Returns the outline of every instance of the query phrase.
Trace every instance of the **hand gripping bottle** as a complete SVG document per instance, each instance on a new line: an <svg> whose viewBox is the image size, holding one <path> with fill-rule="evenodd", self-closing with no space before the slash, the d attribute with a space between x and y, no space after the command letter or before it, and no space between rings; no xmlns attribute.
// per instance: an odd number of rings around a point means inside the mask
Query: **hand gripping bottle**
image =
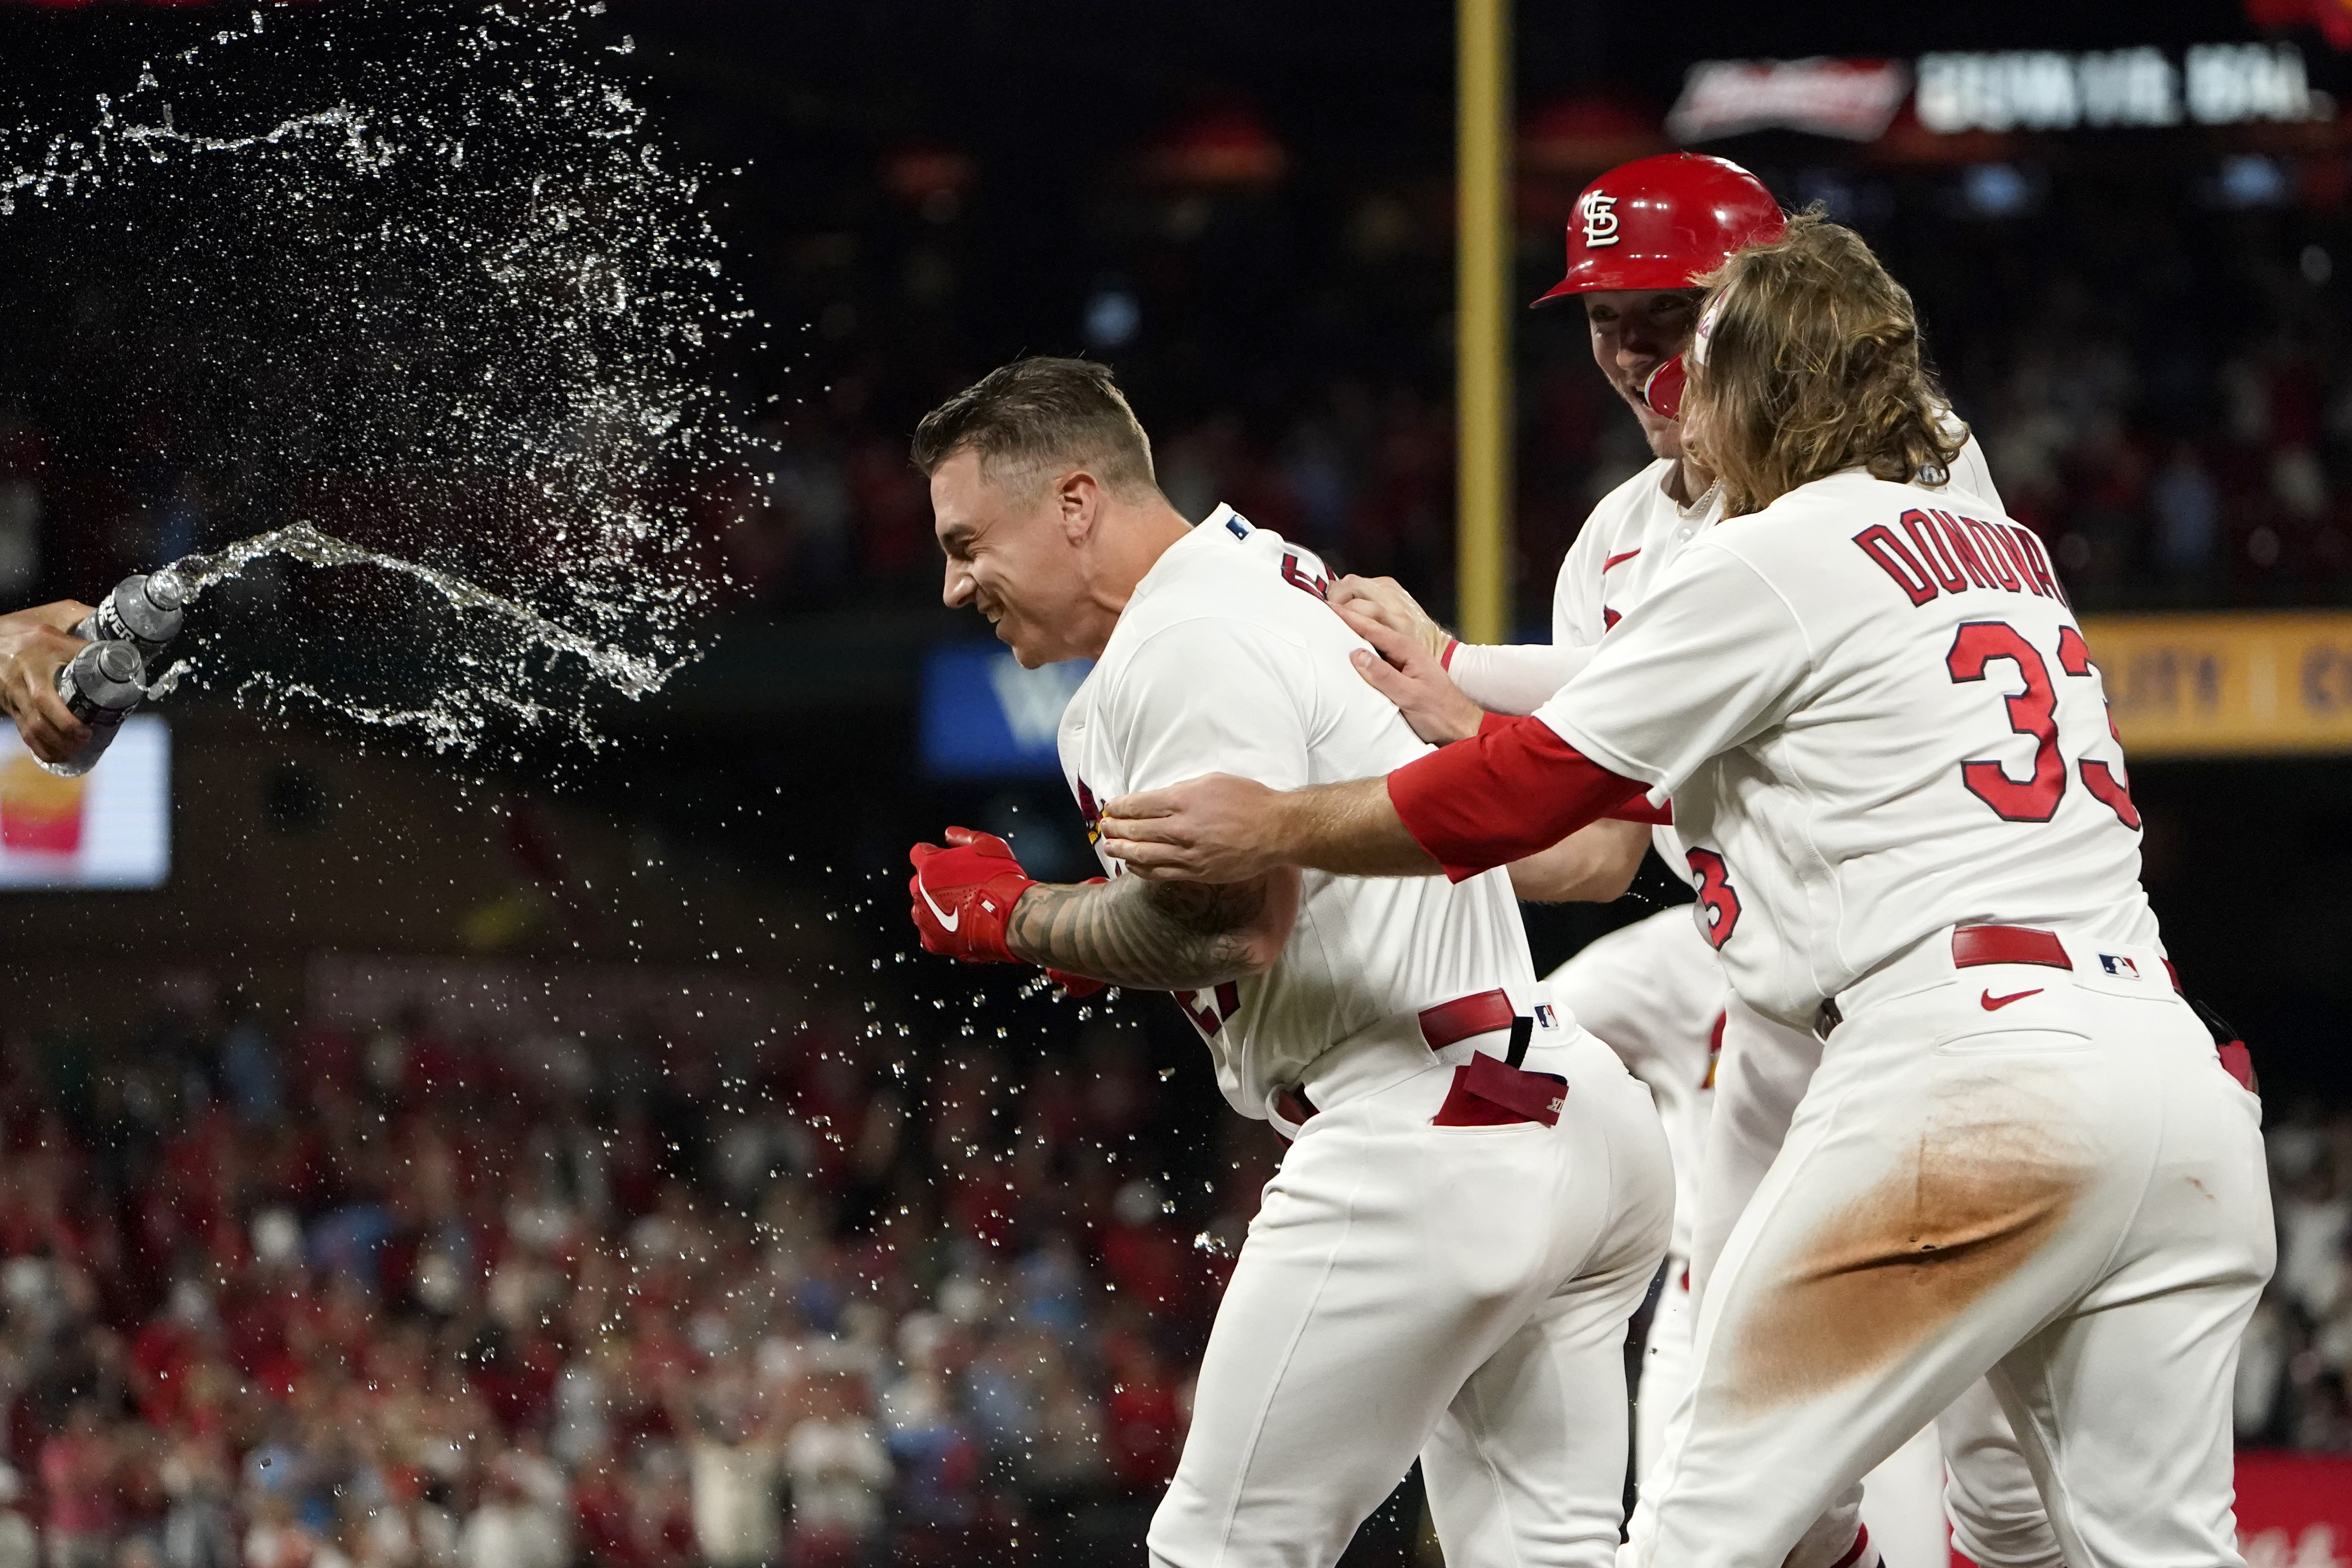
<svg viewBox="0 0 2352 1568"><path fill-rule="evenodd" d="M56 689L70 711L90 728L90 736L76 752L61 763L41 763L49 773L64 776L82 775L94 765L114 738L124 717L146 693L141 682L143 668L137 647L125 639L93 641L58 669Z"/></svg>
<svg viewBox="0 0 2352 1568"><path fill-rule="evenodd" d="M76 635L89 642L129 641L142 659L153 658L178 635L183 626L185 590L177 574L165 570L126 577L75 630Z"/></svg>

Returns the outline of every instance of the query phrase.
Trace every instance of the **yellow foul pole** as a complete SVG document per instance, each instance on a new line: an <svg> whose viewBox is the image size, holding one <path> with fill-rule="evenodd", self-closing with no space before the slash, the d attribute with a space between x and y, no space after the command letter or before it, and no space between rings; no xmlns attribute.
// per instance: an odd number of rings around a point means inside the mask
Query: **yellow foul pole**
<svg viewBox="0 0 2352 1568"><path fill-rule="evenodd" d="M1510 291L1511 276L1510 143L1511 105L1510 0L1457 0L1457 203L1459 232L1457 274L1457 615L1459 636L1472 643L1500 643L1509 630L1512 463Z"/></svg>

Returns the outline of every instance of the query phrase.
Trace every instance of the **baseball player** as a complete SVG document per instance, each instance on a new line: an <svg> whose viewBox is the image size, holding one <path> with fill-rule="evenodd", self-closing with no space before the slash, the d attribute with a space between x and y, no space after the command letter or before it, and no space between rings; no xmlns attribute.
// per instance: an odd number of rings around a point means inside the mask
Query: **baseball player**
<svg viewBox="0 0 2352 1568"><path fill-rule="evenodd" d="M1541 1004L1507 875L1372 881L1276 868L1221 886L1172 886L1125 876L1067 888L1032 882L1000 839L950 828L948 847L913 850L912 911L927 948L974 962L1026 962L1108 983L1173 990L1209 1048L1228 1102L1294 1139L1239 1254L1206 1349L1181 1465L1148 1534L1156 1565L1331 1564L1418 1455L1448 1562L1607 1568L1617 1547L1624 1458L1622 1335L1662 1256L1670 1222L1672 1172L1649 1098L1605 1047ZM1060 755L1091 830L1099 800L1218 765L1280 789L1396 766L1429 750L1349 662L1363 646L1326 606L1320 562L1223 508L1191 528L1156 489L1145 437L1103 368L1071 360L1024 360L996 371L925 418L914 451L930 480L950 605L981 609L1025 666L1083 655L1098 660L1061 721Z"/></svg>
<svg viewBox="0 0 2352 1568"><path fill-rule="evenodd" d="M1852 232L1807 216L1722 268L1695 329L1685 435L1725 480L1727 521L1696 541L1571 682L1539 709L1376 780L1282 793L1213 776L1109 803L1101 826L1109 853L1152 875L1231 879L1287 863L1344 873L1469 875L1549 844L1628 797L1672 798L1706 932L1743 1001L1788 1026L1810 1022L1824 1050L1780 1156L1730 1236L1700 1307L1692 1425L1653 1480L1654 1521L1627 1549L1632 1563L1776 1568L1832 1498L1987 1373L2021 1440L2068 1564L2235 1563L2228 1399L2238 1338L2274 1259L2258 1113L2241 1046L2221 1050L2177 989L2138 878L2138 826L2096 669L2036 538L1910 480L1957 455L1919 353L1911 301Z"/></svg>
<svg viewBox="0 0 2352 1568"><path fill-rule="evenodd" d="M1549 998L1614 1050L1632 1074L1651 1089L1669 1148L1675 1182L1675 1220L1665 1258L1665 1279L1645 1342L1634 1407L1633 1474L1643 1476L1662 1449L1665 1420L1686 1381L1690 1344L1688 1268L1695 1186L1714 1096L1717 1057L1723 1035L1727 993L1720 964L1685 906L1675 906L1591 942L1548 978Z"/></svg>
<svg viewBox="0 0 2352 1568"><path fill-rule="evenodd" d="M1550 644L1482 647L1456 642L1391 580L1345 577L1332 586L1331 603L1419 640L1483 710L1529 713L1589 661L1607 631L1647 596L1686 543L1722 519L1722 484L1683 444L1679 421L1650 406L1643 388L1688 347L1700 294L1694 283L1745 245L1779 237L1786 222L1772 195L1748 171L1721 158L1682 153L1641 159L1604 174L1582 193L1568 231L1564 278L1536 302L1582 301L1597 364L1639 422L1656 460L1605 496L1580 531L1557 576ZM1610 942L1549 978L1585 1026L1622 1053L1658 1099L1675 1155L1678 1188L1675 1258L1652 1325L1636 1405L1637 1477L1666 1444L1687 1361L1688 1288L1703 1286L1727 1236L1777 1153L1821 1052L1811 1033L1780 1026L1732 997L1710 952L1676 953L1668 919L1653 919L1643 938ZM1949 1511L1958 1543L1981 1568L2059 1568L2059 1552L2023 1461L1994 1401L1982 1395L1960 1402L1936 1424L1955 1454ZM1907 1447L1827 1514L1798 1551L1790 1568L1870 1568L1876 1543L1897 1542L1940 1555L1945 1511L1942 1458L1933 1436ZM1631 879L1654 835L1666 866L1688 869L1672 829L1601 822L1513 870L1523 897L1555 900L1616 896ZM1947 416L1964 439L1937 487L1997 513L2001 506L1979 443ZM1720 1047L1719 1112L1676 1124L1689 1056L1711 1041ZM1654 977L1622 972L1647 961L1662 965ZM1605 1024L1587 1010L1607 1005Z"/></svg>
<svg viewBox="0 0 2352 1568"><path fill-rule="evenodd" d="M1685 906L1674 906L1588 944L1546 979L1550 998L1612 1048L1654 1096L1674 1163L1677 1206L1661 1287L1643 1344L1633 1409L1634 1476L1644 1478L1667 1448L1670 1419L1685 1423L1696 1316L1692 1292L1692 1240L1702 1157L1714 1115L1732 995L1717 955ZM1938 1565L1948 1554L1943 1457L1934 1427L1923 1431L1865 1477L1859 1531L1845 1510L1807 1535L1861 1556L1873 1552L1899 1565ZM1972 1412L1972 1425L2003 1445L2002 1464L1966 1463L1961 1468L1978 1485L1986 1473L2017 1476L2018 1496L2005 1509L1976 1505L1973 1515L2013 1519L2046 1538L2047 1519L2004 1419L1979 1383L1975 1392L1989 1408ZM1801 1037L1812 1048L1800 1062L1806 1079L1818 1060L1818 1042ZM1777 1151L1790 1107L1784 1107L1769 1138ZM1736 1113L1759 1103L1751 1093L1733 1102Z"/></svg>

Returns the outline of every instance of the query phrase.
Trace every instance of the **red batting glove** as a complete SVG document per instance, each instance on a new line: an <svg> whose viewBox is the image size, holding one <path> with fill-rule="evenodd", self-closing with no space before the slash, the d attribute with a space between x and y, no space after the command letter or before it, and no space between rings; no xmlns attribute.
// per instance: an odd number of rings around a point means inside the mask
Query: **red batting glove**
<svg viewBox="0 0 2352 1568"><path fill-rule="evenodd" d="M948 847L919 843L908 853L917 874L909 881L913 917L925 950L972 963L1021 963L1006 945L1005 926L1019 898L1036 882L1024 873L1007 842L996 836L952 826L946 830Z"/></svg>

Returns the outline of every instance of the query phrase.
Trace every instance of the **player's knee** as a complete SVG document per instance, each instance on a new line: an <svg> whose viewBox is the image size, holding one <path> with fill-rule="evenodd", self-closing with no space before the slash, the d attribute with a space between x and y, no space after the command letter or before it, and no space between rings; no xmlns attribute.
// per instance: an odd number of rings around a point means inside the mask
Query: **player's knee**
<svg viewBox="0 0 2352 1568"><path fill-rule="evenodd" d="M1155 1509L1146 1534L1146 1546L1150 1568L1209 1568L1228 1554L1220 1551L1231 1543L1220 1541L1212 1521L1212 1511L1195 1489L1187 1486L1181 1471Z"/></svg>
<svg viewBox="0 0 2352 1568"><path fill-rule="evenodd" d="M1956 1468L1948 1481L1945 1499L1956 1549L1979 1568L2063 1568L2064 1555L2037 1492L2029 1489L2021 1495L1966 1485Z"/></svg>

